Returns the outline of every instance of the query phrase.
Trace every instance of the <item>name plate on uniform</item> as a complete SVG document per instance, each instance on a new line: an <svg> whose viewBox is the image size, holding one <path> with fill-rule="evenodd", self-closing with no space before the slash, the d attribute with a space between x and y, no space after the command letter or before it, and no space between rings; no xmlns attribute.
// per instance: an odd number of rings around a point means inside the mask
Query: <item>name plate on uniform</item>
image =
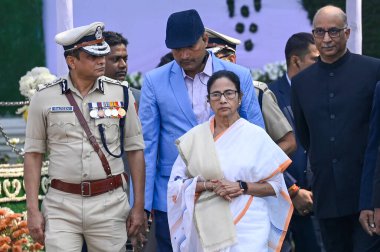
<svg viewBox="0 0 380 252"><path fill-rule="evenodd" d="M50 109L51 112L73 112L73 106L52 106Z"/></svg>

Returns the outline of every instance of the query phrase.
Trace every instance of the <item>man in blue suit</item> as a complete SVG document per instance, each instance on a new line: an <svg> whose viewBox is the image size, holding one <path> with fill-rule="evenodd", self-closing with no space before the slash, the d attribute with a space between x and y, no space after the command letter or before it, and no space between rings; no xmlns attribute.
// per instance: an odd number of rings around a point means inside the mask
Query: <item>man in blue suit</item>
<svg viewBox="0 0 380 252"><path fill-rule="evenodd" d="M322 251L317 242L317 239L311 216L309 214L313 206L312 193L310 190L310 181L308 181L308 176L309 171L307 163L307 153L300 143L296 133L297 150L290 156L293 162L287 170L297 181L297 184L300 188L292 200L294 205L298 212L293 215L290 225L290 230L294 240L297 251ZM268 86L276 96L279 106L294 130L294 117L290 106L291 84L291 78L304 69L314 63L317 59L319 54L316 48L312 34L308 33L298 33L291 36L288 40L285 49L285 54L287 66L287 72L283 77Z"/></svg>
<svg viewBox="0 0 380 252"><path fill-rule="evenodd" d="M139 114L143 129L144 140L146 145L145 153L146 167L145 209L149 211L154 210L154 219L156 227L156 236L158 251L172 251L167 218L167 185L173 164L178 154L175 144L175 140L196 125L209 119L211 111L206 99L208 78L216 71L226 69L235 72L240 78L243 95L242 103L239 111L241 116L264 128L264 123L252 84L252 80L249 70L235 64L220 60L206 50L208 39L203 23L196 10L188 10L171 14L167 22L166 35L166 46L171 49L175 60L163 66L148 72L144 79L140 101Z"/></svg>

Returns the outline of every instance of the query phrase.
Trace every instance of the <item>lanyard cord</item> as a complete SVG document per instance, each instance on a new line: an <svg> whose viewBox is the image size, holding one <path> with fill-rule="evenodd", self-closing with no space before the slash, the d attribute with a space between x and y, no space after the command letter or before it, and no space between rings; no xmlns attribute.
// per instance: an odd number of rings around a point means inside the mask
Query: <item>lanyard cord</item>
<svg viewBox="0 0 380 252"><path fill-rule="evenodd" d="M116 158L121 158L124 152L124 129L125 125L126 115L124 117L120 118L119 122L120 138L120 154L116 155L111 152L107 146L106 141L105 133L104 132L104 128L102 124L99 124L98 127L102 143L104 148L107 152L110 155ZM129 100L128 87L127 87L123 85L124 99L124 108L127 113L129 102Z"/></svg>

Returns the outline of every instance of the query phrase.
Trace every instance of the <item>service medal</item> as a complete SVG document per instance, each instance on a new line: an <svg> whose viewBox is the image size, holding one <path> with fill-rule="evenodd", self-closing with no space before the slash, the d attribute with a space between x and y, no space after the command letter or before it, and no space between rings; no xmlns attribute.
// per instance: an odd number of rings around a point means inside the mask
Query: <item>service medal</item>
<svg viewBox="0 0 380 252"><path fill-rule="evenodd" d="M118 113L121 118L125 116L126 115L126 111L122 108L119 108Z"/></svg>
<svg viewBox="0 0 380 252"><path fill-rule="evenodd" d="M116 108L114 108L113 110L112 108L111 115L114 117L118 117L118 112Z"/></svg>
<svg viewBox="0 0 380 252"><path fill-rule="evenodd" d="M90 117L93 118L97 118L98 116L98 110L96 109L94 109L90 111Z"/></svg>
<svg viewBox="0 0 380 252"><path fill-rule="evenodd" d="M105 114L104 110L100 109L100 111L99 109L97 113L99 117L99 118L103 118L105 115Z"/></svg>
<svg viewBox="0 0 380 252"><path fill-rule="evenodd" d="M106 108L108 109L105 109L104 113L106 117L110 117L112 113L110 109Z"/></svg>

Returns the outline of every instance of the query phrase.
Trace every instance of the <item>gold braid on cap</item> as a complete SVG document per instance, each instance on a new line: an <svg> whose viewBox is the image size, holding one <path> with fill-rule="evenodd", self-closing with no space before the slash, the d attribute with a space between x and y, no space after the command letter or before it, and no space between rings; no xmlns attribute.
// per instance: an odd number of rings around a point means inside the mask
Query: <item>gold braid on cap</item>
<svg viewBox="0 0 380 252"><path fill-rule="evenodd" d="M67 51L73 50L88 46L101 43L104 42L104 38L100 38L100 39L89 41L84 42L76 45L72 48L65 51Z"/></svg>

